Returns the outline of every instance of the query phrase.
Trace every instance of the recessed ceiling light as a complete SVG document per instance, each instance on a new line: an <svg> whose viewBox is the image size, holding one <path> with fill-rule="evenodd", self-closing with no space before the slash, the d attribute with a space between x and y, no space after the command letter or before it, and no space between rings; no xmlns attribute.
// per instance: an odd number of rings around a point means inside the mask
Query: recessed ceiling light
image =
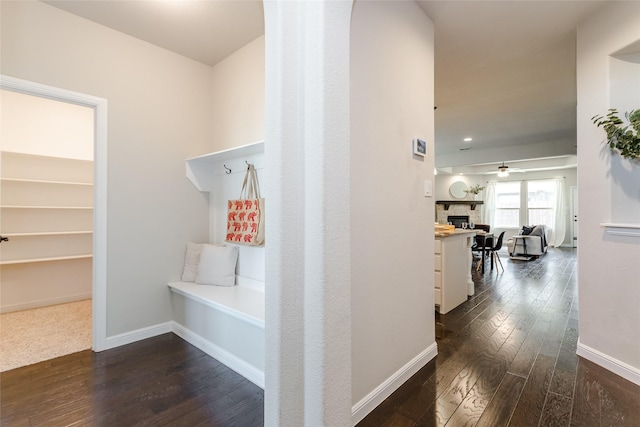
<svg viewBox="0 0 640 427"><path fill-rule="evenodd" d="M468 142L472 141L472 138L471 137L468 137L464 138L465 143L466 142Z"/></svg>

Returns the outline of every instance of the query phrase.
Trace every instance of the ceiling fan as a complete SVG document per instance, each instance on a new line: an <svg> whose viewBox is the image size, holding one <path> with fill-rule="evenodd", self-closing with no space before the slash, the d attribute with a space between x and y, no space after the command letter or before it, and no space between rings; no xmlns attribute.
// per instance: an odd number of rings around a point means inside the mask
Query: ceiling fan
<svg viewBox="0 0 640 427"><path fill-rule="evenodd" d="M498 177L505 177L509 176L508 166L505 166L504 161L503 161L501 166L498 167L498 174L497 172Z"/></svg>
<svg viewBox="0 0 640 427"><path fill-rule="evenodd" d="M502 164L498 166L498 168L497 169L492 171L486 172L486 174L497 174L499 178L504 178L508 177L510 173L522 173L526 171L524 170L519 168L515 168L507 166L503 161Z"/></svg>

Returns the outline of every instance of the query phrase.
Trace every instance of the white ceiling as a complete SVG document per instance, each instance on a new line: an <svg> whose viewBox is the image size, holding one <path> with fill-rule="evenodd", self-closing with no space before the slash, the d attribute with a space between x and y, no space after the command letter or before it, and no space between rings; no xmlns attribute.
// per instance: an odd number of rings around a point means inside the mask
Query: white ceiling
<svg viewBox="0 0 640 427"><path fill-rule="evenodd" d="M435 83L436 163L439 168L495 162L494 168L503 161L571 155L576 153L576 97L575 48L577 23L605 5L606 1L523 1L418 1L419 5L435 23ZM262 2L245 0L87 0L83 1L47 0L49 4L206 64L213 65L265 32ZM473 137L471 144L463 142L464 137Z"/></svg>
<svg viewBox="0 0 640 427"><path fill-rule="evenodd" d="M510 161L525 158L541 158L576 153L576 81L575 48L577 23L605 5L603 1L418 1L419 4L435 23L435 97L436 165L441 166L457 166L488 162ZM474 140L468 144L462 140L469 136Z"/></svg>
<svg viewBox="0 0 640 427"><path fill-rule="evenodd" d="M148 42L200 62L212 66L264 33L264 21L262 0L75 0L43 0L44 2L74 14Z"/></svg>

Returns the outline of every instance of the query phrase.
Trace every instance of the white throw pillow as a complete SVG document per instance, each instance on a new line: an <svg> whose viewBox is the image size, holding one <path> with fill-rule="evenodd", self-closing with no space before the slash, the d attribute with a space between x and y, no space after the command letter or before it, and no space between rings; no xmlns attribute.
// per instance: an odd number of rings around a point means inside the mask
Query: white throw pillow
<svg viewBox="0 0 640 427"><path fill-rule="evenodd" d="M196 278L200 256L202 248L205 244L199 244L191 242L187 242L187 246L183 271L181 280L184 282L194 282Z"/></svg>
<svg viewBox="0 0 640 427"><path fill-rule="evenodd" d="M234 246L226 246L204 245L201 251L200 260L197 271L196 283L203 285L230 286L234 286L236 277L235 273L238 256L238 247Z"/></svg>

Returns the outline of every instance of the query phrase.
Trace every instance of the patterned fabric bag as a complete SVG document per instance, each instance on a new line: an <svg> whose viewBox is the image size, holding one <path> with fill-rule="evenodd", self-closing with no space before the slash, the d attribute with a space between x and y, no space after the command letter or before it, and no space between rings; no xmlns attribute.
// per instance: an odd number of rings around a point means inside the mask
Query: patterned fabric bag
<svg viewBox="0 0 640 427"><path fill-rule="evenodd" d="M239 200L237 199L228 201L228 208L226 242L250 246L260 246L264 245L264 198L260 198L260 193L256 171L253 164L249 164L244 180Z"/></svg>

